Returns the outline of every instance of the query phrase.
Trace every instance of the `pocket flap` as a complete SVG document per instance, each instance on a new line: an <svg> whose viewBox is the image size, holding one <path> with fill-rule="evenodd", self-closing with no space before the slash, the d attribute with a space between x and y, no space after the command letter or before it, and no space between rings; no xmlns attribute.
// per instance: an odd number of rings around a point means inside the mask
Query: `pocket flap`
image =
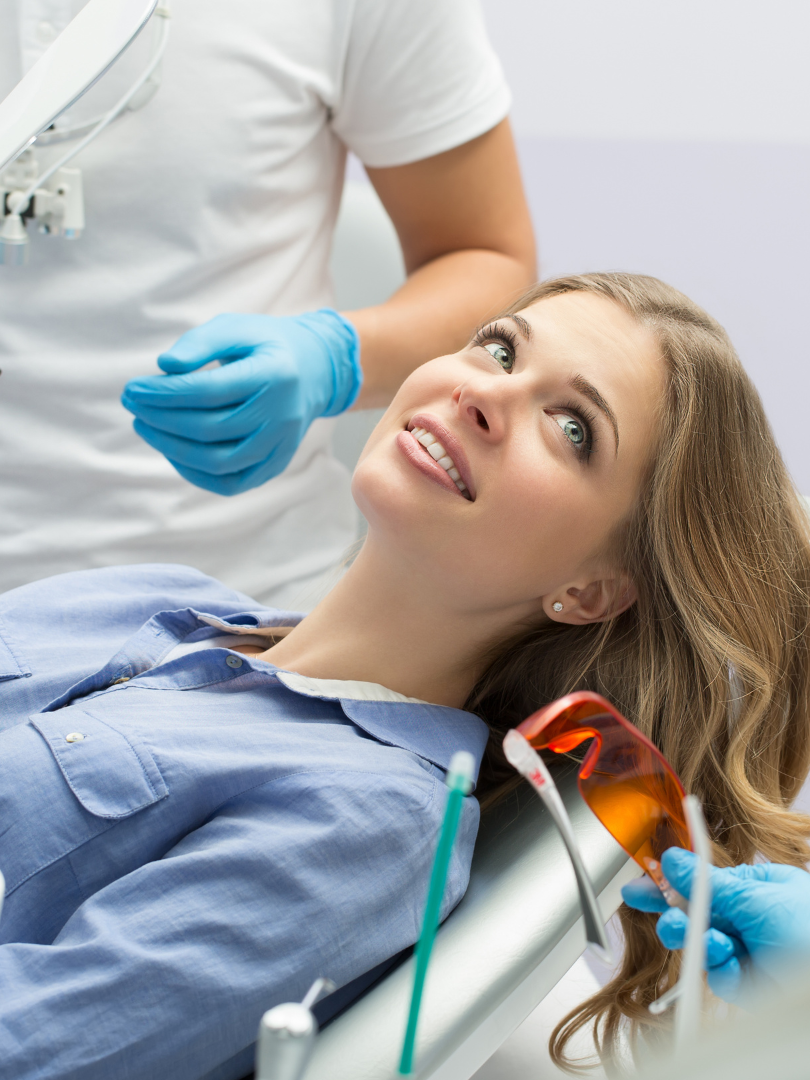
<svg viewBox="0 0 810 1080"><path fill-rule="evenodd" d="M22 663L9 644L6 628L0 623L0 681L24 677L32 675L30 669Z"/></svg>
<svg viewBox="0 0 810 1080"><path fill-rule="evenodd" d="M29 720L47 742L66 781L79 802L89 813L101 818L124 818L153 804L168 795L168 788L152 756L142 744L131 741L116 729L85 711L74 707L52 713L32 715Z"/></svg>

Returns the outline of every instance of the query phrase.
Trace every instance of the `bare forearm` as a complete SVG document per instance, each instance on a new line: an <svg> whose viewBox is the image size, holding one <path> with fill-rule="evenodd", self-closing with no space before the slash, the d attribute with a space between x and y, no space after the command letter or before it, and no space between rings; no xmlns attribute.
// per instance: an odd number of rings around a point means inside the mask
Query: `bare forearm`
<svg viewBox="0 0 810 1080"><path fill-rule="evenodd" d="M495 251L481 250L463 250L449 253L433 260L412 273L404 285L384 304L343 314L356 326L360 339L364 384L355 408L373 408L387 405L404 379L418 366L428 360L457 350L465 344L476 325L492 316L518 296L531 284L535 276L532 256L520 258Z"/></svg>
<svg viewBox="0 0 810 1080"><path fill-rule="evenodd" d="M405 378L424 361L461 349L477 324L496 314L529 287L536 275L536 258L531 221L522 186L515 147L508 120L504 120L489 131L467 143L436 156L397 167L368 169L368 176L395 225L409 276L405 284L384 304L348 313L360 336L364 386L355 408L386 406Z"/></svg>

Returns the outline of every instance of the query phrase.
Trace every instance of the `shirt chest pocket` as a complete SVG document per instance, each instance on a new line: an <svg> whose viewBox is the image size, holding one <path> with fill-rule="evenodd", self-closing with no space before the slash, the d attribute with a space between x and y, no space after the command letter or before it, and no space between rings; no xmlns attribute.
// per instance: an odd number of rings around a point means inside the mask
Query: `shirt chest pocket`
<svg viewBox="0 0 810 1080"><path fill-rule="evenodd" d="M84 710L73 708L29 717L30 727L23 726L7 734L9 754L0 784L0 810L10 828L0 837L0 860L9 893L34 874L117 824L164 799L170 793L157 765L146 747Z"/></svg>
<svg viewBox="0 0 810 1080"><path fill-rule="evenodd" d="M142 745L129 739L119 731L83 710L70 710L32 716L31 722L44 738L74 796L90 814L103 819L121 819L142 810L168 795L167 786L149 751Z"/></svg>

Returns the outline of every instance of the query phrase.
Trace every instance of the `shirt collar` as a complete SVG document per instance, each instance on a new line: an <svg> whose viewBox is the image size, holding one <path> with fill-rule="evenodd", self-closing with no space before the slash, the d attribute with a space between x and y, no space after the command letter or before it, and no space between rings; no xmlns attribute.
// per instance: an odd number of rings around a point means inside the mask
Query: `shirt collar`
<svg viewBox="0 0 810 1080"><path fill-rule="evenodd" d="M338 680L313 678L277 668L277 677L289 689L302 695L327 699L341 700L345 699L361 701L410 703L420 705L430 704L420 699L408 697L379 684L352 680Z"/></svg>
<svg viewBox="0 0 810 1080"><path fill-rule="evenodd" d="M466 711L438 705L405 696L378 684L357 681L316 679L275 668L276 678L289 690L300 695L338 701L345 715L369 735L386 744L400 746L430 761L446 772L453 754L459 750L470 751L476 763L475 774L476 779L490 731L480 718ZM304 616L298 613L266 610L230 616L226 619L201 614L200 619L215 630L233 633L256 633L257 629L297 624ZM259 662L254 669L272 667L265 662Z"/></svg>
<svg viewBox="0 0 810 1080"><path fill-rule="evenodd" d="M480 718L466 711L406 697L378 684L353 681L315 679L275 668L276 677L288 690L306 696L338 701L344 713L354 724L379 741L411 751L447 771L453 754L460 750L470 751L475 761L475 780L489 736L489 728Z"/></svg>
<svg viewBox="0 0 810 1080"><path fill-rule="evenodd" d="M459 750L468 750L476 761L476 777L489 735L488 725L472 713L407 697L378 684L355 681L313 679L280 669L265 661L242 654L243 666L260 674L271 675L288 691L303 696L338 702L348 719L378 741L409 750L447 772L452 754ZM268 609L236 613L224 618L189 609L157 613L98 671L82 680L42 710L48 712L68 704L74 699L109 687L143 673L146 677L179 642L199 640L222 633L253 634L276 627L296 625L304 617L301 613ZM205 653L191 653L187 658L190 666L205 662ZM170 680L176 690L182 688L185 679L174 677ZM228 677L237 678L243 671L228 670Z"/></svg>

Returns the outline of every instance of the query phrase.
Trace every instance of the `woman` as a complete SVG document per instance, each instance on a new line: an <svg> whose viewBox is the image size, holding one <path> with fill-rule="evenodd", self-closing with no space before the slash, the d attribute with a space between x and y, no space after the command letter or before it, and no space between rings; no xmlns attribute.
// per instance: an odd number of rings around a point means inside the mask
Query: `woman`
<svg viewBox="0 0 810 1080"><path fill-rule="evenodd" d="M683 777L703 797L719 842L733 859L751 839L770 855L801 852L800 827L786 803L808 766L806 624L810 561L800 513L755 396L720 328L684 297L651 278L591 274L541 285L457 354L427 363L408 378L368 442L353 487L370 529L361 553L337 586L305 620L265 609L182 567L134 567L70 575L16 590L0 599L4 659L0 860L10 890L0 930L0 1056L9 1075L24 1077L239 1077L249 1069L252 1040L261 1010L298 994L320 973L344 985L415 940L441 805L441 779L454 749L484 752L488 725L494 730L478 792L491 800L507 782L497 737L539 704L581 685L601 690L656 739ZM610 1022L663 982L653 929L646 939L630 930L626 980L591 1010ZM477 821L473 799L465 807L446 911L464 892ZM710 509L705 499L717 474L725 477Z"/></svg>
<svg viewBox="0 0 810 1080"><path fill-rule="evenodd" d="M685 297L657 280L631 275L596 274L543 283L521 300L522 306L562 294L608 297L653 337L667 376L639 499L613 536L613 559L632 574L635 602L616 617L576 629L552 620L508 644L472 693L466 705L500 731L515 725L536 708L577 688L601 692L658 745L690 791L700 796L713 839L715 863L726 866L760 858L804 867L810 858L810 818L790 810L810 767L810 656L808 652L810 569L807 515L788 476L757 395L721 326ZM667 1016L654 1021L646 1007L678 978L679 953L667 951L656 936L654 915L620 908L626 948L617 977L560 1023L550 1039L553 1060L577 1072L564 1050L570 1037L590 1024L603 1059L617 1056L622 1020L629 1020L631 1041L669 1027ZM513 782L510 768L497 758L498 739L493 741L477 791L484 805Z"/></svg>

